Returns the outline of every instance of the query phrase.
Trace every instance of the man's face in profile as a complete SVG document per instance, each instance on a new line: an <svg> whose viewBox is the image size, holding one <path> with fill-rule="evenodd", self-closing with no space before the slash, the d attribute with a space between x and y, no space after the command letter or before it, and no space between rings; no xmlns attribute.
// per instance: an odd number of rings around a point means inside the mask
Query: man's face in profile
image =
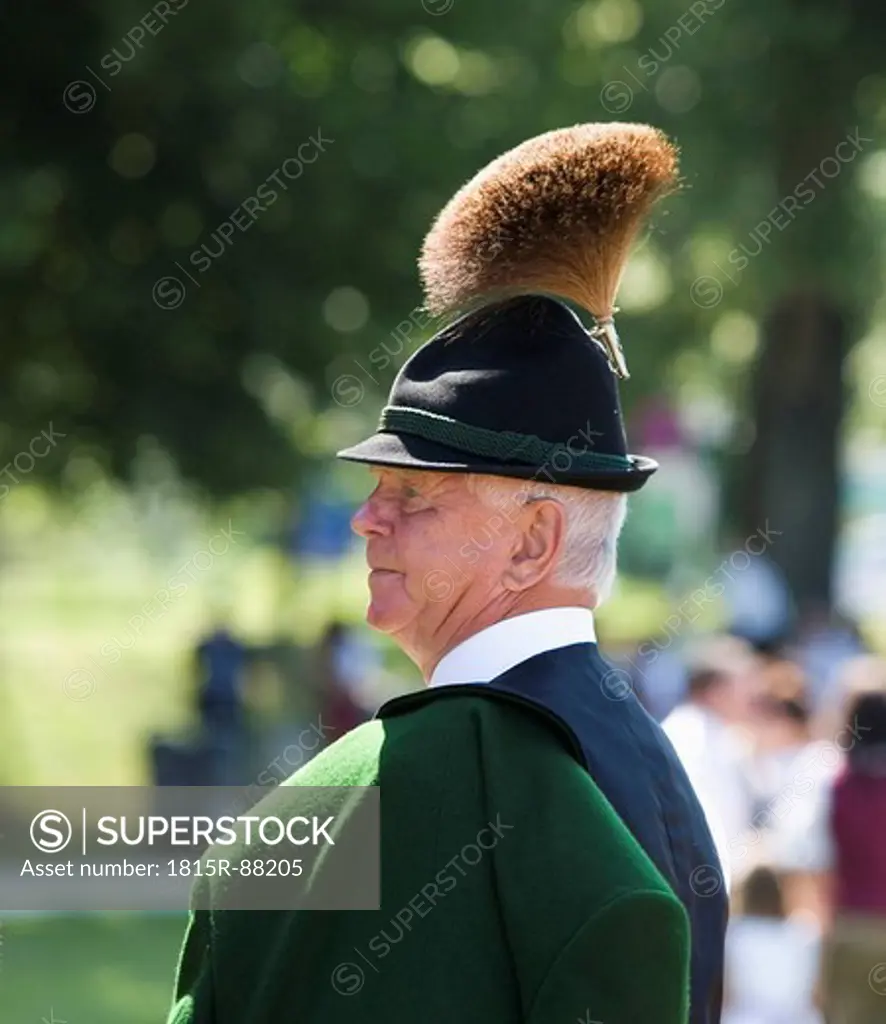
<svg viewBox="0 0 886 1024"><path fill-rule="evenodd" d="M375 467L371 470L378 484L351 520L354 531L366 540L370 598L366 621L373 627L396 638L406 650L413 646L412 639L432 636L449 617L465 613L493 592L509 557L508 531L496 533L487 528L495 513L470 492L464 475Z"/></svg>

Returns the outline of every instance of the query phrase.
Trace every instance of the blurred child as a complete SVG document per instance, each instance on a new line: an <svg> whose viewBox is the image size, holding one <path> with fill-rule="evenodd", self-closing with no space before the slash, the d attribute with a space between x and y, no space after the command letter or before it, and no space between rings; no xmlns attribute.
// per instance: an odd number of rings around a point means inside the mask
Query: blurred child
<svg viewBox="0 0 886 1024"><path fill-rule="evenodd" d="M814 995L819 969L821 939L819 929L812 918L804 915L786 916L779 877L770 867L761 866L754 869L744 881L740 897L741 913L732 917L727 930L725 966L725 984L726 998L722 1024L822 1024L822 1018L815 1006Z"/></svg>

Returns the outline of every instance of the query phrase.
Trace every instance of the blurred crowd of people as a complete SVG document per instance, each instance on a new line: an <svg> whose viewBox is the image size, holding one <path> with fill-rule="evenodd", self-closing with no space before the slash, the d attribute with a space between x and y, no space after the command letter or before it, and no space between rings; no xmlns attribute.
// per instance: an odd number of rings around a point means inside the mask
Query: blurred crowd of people
<svg viewBox="0 0 886 1024"><path fill-rule="evenodd" d="M653 658L646 643L625 660L637 693L668 734L698 794L716 842L733 908L728 933L724 1024L872 1024L886 1022L886 660L867 653L854 630L846 622L816 618L785 643L753 642L736 634L709 636Z"/></svg>

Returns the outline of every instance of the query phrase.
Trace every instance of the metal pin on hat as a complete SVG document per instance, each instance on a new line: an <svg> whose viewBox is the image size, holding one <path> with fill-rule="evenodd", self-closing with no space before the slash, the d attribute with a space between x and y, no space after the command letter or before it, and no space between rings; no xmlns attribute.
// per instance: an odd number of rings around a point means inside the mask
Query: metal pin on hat
<svg viewBox="0 0 886 1024"><path fill-rule="evenodd" d="M599 318L594 317L594 326L589 332L590 336L600 343L606 353L611 370L619 379L628 379L630 375L628 371L623 351L613 317L618 310L617 306L609 316Z"/></svg>

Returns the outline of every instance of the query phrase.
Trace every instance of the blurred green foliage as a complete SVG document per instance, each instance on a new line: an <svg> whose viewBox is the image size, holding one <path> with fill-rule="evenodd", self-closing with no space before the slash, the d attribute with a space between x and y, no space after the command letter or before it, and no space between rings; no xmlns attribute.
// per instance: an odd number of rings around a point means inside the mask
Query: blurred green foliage
<svg viewBox="0 0 886 1024"><path fill-rule="evenodd" d="M4 486L29 474L75 492L108 476L138 481L153 457L171 458L183 478L215 497L285 487L304 492L333 451L370 430L398 367L435 327L415 314L422 300L414 264L424 232L452 192L490 159L533 134L577 122L615 119L653 122L682 147L683 190L660 207L629 264L620 295L620 325L633 377L622 393L629 412L662 395L687 418L729 487L721 515L733 529L751 531L775 514L789 539L773 554L801 594L823 598L836 528L837 446L847 387L853 427L884 434L884 403L868 399L869 382L885 369L880 292L886 161L880 142L886 115L886 78L879 55L885 12L876 2L672 0L642 6L635 0L528 0L512 12L463 0L215 3L98 1L43 11L39 5L0 12L8 53L0 128L0 451ZM779 492L778 484L796 472L804 478L802 502ZM783 205L816 172L812 201ZM825 510L817 533L803 525L806 506Z"/></svg>
<svg viewBox="0 0 886 1024"><path fill-rule="evenodd" d="M809 267L820 280L839 275L856 303L869 298L875 274L859 275L847 256L866 250L874 223L857 193L835 184L743 274L715 310L693 304L689 287L747 235L793 182L778 182L785 113L801 127L804 109L822 123L824 150L800 154L810 168L841 138L857 124L870 137L886 118L886 84L876 50L886 15L875 4L666 2L641 7L635 0L525 3L506 16L494 5L447 0L319 3L125 3L16 8L1 15L9 52L0 129L0 323L5 371L0 376L0 448L11 458L50 422L69 439L57 457L38 459L35 473L77 484L92 463L126 477L145 437L172 453L185 476L220 494L289 483L306 460L323 455L366 429L407 350L371 379L364 360L421 302L414 265L423 232L453 190L491 157L534 133L585 120L649 120L673 135L682 147L685 190L661 210L624 283L621 328L632 357L626 404L665 386L677 399L715 391L747 416L743 384L756 344L740 314L758 316L768 300ZM344 373L358 377L368 397L346 408L332 400L334 383ZM799 81L803 67L825 58L829 80ZM280 170L320 133L322 153L305 147L297 178ZM791 233L804 240L781 259L780 248ZM884 197L882 158L872 188ZM240 204L263 195L251 216Z"/></svg>

